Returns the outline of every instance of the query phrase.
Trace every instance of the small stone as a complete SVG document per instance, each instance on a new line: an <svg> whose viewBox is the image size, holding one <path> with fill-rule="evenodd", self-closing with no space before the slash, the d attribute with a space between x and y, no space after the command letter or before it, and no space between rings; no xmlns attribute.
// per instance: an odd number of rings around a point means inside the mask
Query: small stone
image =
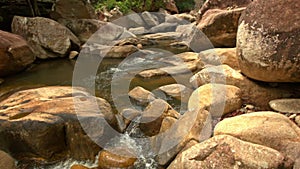
<svg viewBox="0 0 300 169"><path fill-rule="evenodd" d="M73 59L79 55L80 54L76 51L71 51L69 55L69 59Z"/></svg>
<svg viewBox="0 0 300 169"><path fill-rule="evenodd" d="M277 100L273 100L269 102L270 107L274 110L279 112L288 113L295 113L299 114L300 112L300 99L275 99Z"/></svg>
<svg viewBox="0 0 300 169"><path fill-rule="evenodd" d="M170 96L176 98L174 99L180 100L184 102L188 102L188 100L190 96L193 91L192 89L188 88L185 86L181 84L169 84L171 85L167 85L159 87L159 90L163 91L166 94Z"/></svg>
<svg viewBox="0 0 300 169"><path fill-rule="evenodd" d="M137 44L137 48L140 49L144 48L143 47L143 45L141 44Z"/></svg>

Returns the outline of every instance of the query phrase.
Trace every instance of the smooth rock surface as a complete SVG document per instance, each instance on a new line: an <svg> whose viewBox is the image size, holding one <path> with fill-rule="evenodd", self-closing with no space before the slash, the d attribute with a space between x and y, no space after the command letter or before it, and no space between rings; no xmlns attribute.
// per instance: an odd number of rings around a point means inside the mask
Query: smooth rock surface
<svg viewBox="0 0 300 169"><path fill-rule="evenodd" d="M3 169L16 169L15 161L10 155L5 152L1 150L0 151L0 168Z"/></svg>
<svg viewBox="0 0 300 169"><path fill-rule="evenodd" d="M0 77L15 73L20 71L30 64L34 62L35 58L35 55L31 49L29 45L21 36L0 30L0 40L1 38L0 45ZM1 84L2 80L0 80Z"/></svg>
<svg viewBox="0 0 300 169"><path fill-rule="evenodd" d="M299 46L300 34L299 32L300 28L300 11L296 8L300 6L300 1L296 0L279 1L273 0L257 0L249 5L241 17L237 37L237 52L241 69L244 74L249 77L260 81L271 82L300 82L300 68L299 70L300 62L299 56L300 50Z"/></svg>
<svg viewBox="0 0 300 169"><path fill-rule="evenodd" d="M216 125L214 132L214 135L224 135L224 134L233 136L242 140L270 147L280 152L294 160L300 157L300 128L295 124L287 117L281 114L273 112L256 112L254 113L246 114L230 118L225 119Z"/></svg>
<svg viewBox="0 0 300 169"><path fill-rule="evenodd" d="M240 89L234 86L221 84L206 84L202 86L201 86L194 91L190 97L188 104L188 108L191 112L193 110L195 111L203 109L203 108L208 110L214 118L215 117L220 117L224 114L226 114L240 108L242 104L241 98L241 93Z"/></svg>
<svg viewBox="0 0 300 169"><path fill-rule="evenodd" d="M175 98L176 99L181 100L183 102L188 102L188 100L193 91L192 89L188 88L185 86L181 84L169 84L171 85L167 85L159 87L158 89L168 95Z"/></svg>
<svg viewBox="0 0 300 169"><path fill-rule="evenodd" d="M292 162L286 162L284 155L277 151L273 149L259 145L243 141L238 139L231 136L223 135L219 136L215 136L201 143L195 145L184 151L176 157L176 158L170 165L167 169L181 169L190 168L213 169L222 168L257 169L255 168L267 169L282 168L283 166L286 168L292 168Z"/></svg>
<svg viewBox="0 0 300 169"><path fill-rule="evenodd" d="M238 28L239 18L241 14L245 9L246 8L236 8L238 9L229 10L225 10L215 9L209 10L205 13L200 21L197 26L197 28L205 34L209 39L214 46L215 47L235 47L236 45L236 37Z"/></svg>
<svg viewBox="0 0 300 169"><path fill-rule="evenodd" d="M72 48L78 49L80 45L80 41L78 39L69 29L55 21L47 18L37 17L31 18L27 17L15 16L13 20L12 27L12 32L20 35L26 39L32 48L33 51L37 57L43 59L61 57L67 56Z"/></svg>
<svg viewBox="0 0 300 169"><path fill-rule="evenodd" d="M273 100L269 102L270 107L274 110L279 112L288 113L298 113L299 115L300 111L300 99L276 99L278 100Z"/></svg>
<svg viewBox="0 0 300 169"><path fill-rule="evenodd" d="M0 143L1 149L5 149L11 152L17 159L22 157L31 158L39 157L49 161L57 160L67 155L72 158L80 160L88 159L93 160L101 148L85 133L84 129L95 137L102 137L105 133L105 125L100 125L105 118L108 123L115 127L116 125L115 118L112 112L111 107L108 102L103 99L92 97L88 92L81 88L74 88L66 86L51 86L39 88L19 91L0 102L0 137L6 139L0 139ZM96 109L92 104L97 102Z"/></svg>
<svg viewBox="0 0 300 169"><path fill-rule="evenodd" d="M120 168L124 168L128 169L133 168L133 165L134 163L137 159L133 157L131 157L132 155L130 151L125 148L121 148L116 147L116 148L111 149L111 151L102 150L99 154L98 163L98 167L102 169ZM114 152L116 152L119 154L114 154ZM129 156L122 156L123 154Z"/></svg>
<svg viewBox="0 0 300 169"><path fill-rule="evenodd" d="M154 94L147 90L139 86L133 89L128 93L129 97L133 99L138 103L142 105L145 105L154 100L155 100L155 98Z"/></svg>

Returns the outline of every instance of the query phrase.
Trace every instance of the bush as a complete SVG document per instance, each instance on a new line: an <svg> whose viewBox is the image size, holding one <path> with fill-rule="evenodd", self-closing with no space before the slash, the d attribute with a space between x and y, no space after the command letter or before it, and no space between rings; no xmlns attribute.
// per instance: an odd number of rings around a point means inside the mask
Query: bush
<svg viewBox="0 0 300 169"><path fill-rule="evenodd" d="M105 8L108 10L110 10L114 8L115 7L119 7L121 12L122 12L125 14L132 10L136 12L149 11L156 11L160 8L164 6L164 4L163 0L122 0L124 1L118 0L99 0L95 2L94 5L96 9L101 9Z"/></svg>

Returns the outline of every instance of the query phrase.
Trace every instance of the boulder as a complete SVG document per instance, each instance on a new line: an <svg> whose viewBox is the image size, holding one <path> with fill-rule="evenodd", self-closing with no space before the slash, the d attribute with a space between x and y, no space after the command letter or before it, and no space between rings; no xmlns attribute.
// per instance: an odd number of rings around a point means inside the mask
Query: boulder
<svg viewBox="0 0 300 169"><path fill-rule="evenodd" d="M32 48L35 55L39 58L44 59L49 58L62 57L67 56L72 48L78 49L80 45L80 41L78 39L69 29L55 21L47 18L37 17L31 18L27 17L15 16L13 20L12 27L12 32L20 35L24 37L28 42Z"/></svg>
<svg viewBox="0 0 300 169"><path fill-rule="evenodd" d="M155 100L155 98L154 94L147 90L139 86L131 90L128 94L131 99L135 100L138 104L142 105L146 105L150 102L154 100Z"/></svg>
<svg viewBox="0 0 300 169"><path fill-rule="evenodd" d="M240 108L242 106L241 93L240 89L236 87L231 85L217 84L206 84L202 86L201 86L194 91L190 97L188 104L188 109L191 111L195 111L203 109L207 109L211 114L214 117L218 118L225 114L229 113Z"/></svg>
<svg viewBox="0 0 300 169"><path fill-rule="evenodd" d="M82 165L76 164L74 164L76 165L72 165L70 169L91 169Z"/></svg>
<svg viewBox="0 0 300 169"><path fill-rule="evenodd" d="M157 17L153 14L149 13L151 12L146 11L141 14L141 15L143 19L148 27L149 28L159 25L159 21Z"/></svg>
<svg viewBox="0 0 300 169"><path fill-rule="evenodd" d="M282 85L280 84L276 86L272 86L268 84L264 84L253 81L244 76L240 72L233 69L227 65L220 65L218 66L213 66L207 67L200 71L190 78L190 83L196 88L202 85L212 83L232 85L240 88L241 92L241 97L244 103L250 103L261 109L268 110L270 109L269 102L272 100L282 98L295 96L295 90L298 90L298 87L289 85ZM293 109L292 107L288 109Z"/></svg>
<svg viewBox="0 0 300 169"><path fill-rule="evenodd" d="M167 85L159 87L158 90L162 91L163 92L169 96L170 96L178 100L181 100L183 102L188 102L189 98L193 91L193 90L181 84L169 84L171 85Z"/></svg>
<svg viewBox="0 0 300 169"><path fill-rule="evenodd" d="M83 0L56 0L53 7L53 11L50 17L56 20L61 18L70 19L97 19L97 15L96 15L95 11L89 1Z"/></svg>
<svg viewBox="0 0 300 169"><path fill-rule="evenodd" d="M260 81L271 82L300 82L300 68L299 70L300 62L299 55L300 51L299 47L300 33L299 34L300 26L300 11L294 7L300 6L300 2L296 0L280 1L272 0L257 0L249 5L241 17L237 36L237 52L241 69L244 74L249 77ZM287 12L281 12L283 11L289 11Z"/></svg>
<svg viewBox="0 0 300 169"><path fill-rule="evenodd" d="M0 30L0 40L1 38L0 45L0 77L15 73L22 70L27 66L35 61L35 56L30 47L27 43L21 36Z"/></svg>
<svg viewBox="0 0 300 169"><path fill-rule="evenodd" d="M120 168L124 168L129 169L133 168L134 162L138 159L130 156L134 155L132 154L131 153L131 152L125 148L117 147L113 148L109 151L104 150L100 151L98 159L98 167L102 169ZM119 152L116 154L114 154L114 152ZM124 156L121 155L125 154L124 155Z"/></svg>
<svg viewBox="0 0 300 169"><path fill-rule="evenodd" d="M141 130L144 134L148 136L152 136L156 135L160 132L161 124L162 126L162 121L167 117L173 118L174 119L178 119L180 116L180 114L176 111L165 101L161 99L155 99L155 100L149 103L149 104L141 114L141 118L139 126Z"/></svg>
<svg viewBox="0 0 300 169"><path fill-rule="evenodd" d="M15 166L16 161L8 154L5 152L1 150L0 151L0 168L5 169L16 169L16 164Z"/></svg>
<svg viewBox="0 0 300 169"><path fill-rule="evenodd" d="M111 107L108 102L103 99L93 97L85 90L81 88L56 86L39 88L19 91L0 102L0 139L0 148L7 150L12 153L12 155L18 159L26 157L30 159L36 157L45 159L47 161L61 160L60 158L67 156L71 158L81 160L88 159L93 160L95 156L101 148L88 136L92 136L99 138L105 134L105 129L104 125L99 126L104 119L112 126L116 127L115 117L112 112ZM98 104L96 108L92 106L95 101ZM91 133L90 127L93 128L95 132Z"/></svg>
<svg viewBox="0 0 300 169"><path fill-rule="evenodd" d="M197 26L197 28L205 34L209 39L214 46L215 47L235 47L236 45L236 38L239 20L239 18L241 14L245 9L246 8L238 8L236 9L230 10L212 9L207 11L199 22Z"/></svg>
<svg viewBox="0 0 300 169"><path fill-rule="evenodd" d="M253 0L207 0L202 6L200 10L198 11L199 17L200 19L205 13L205 12L211 9L231 9L243 7L247 7Z"/></svg>
<svg viewBox="0 0 300 169"><path fill-rule="evenodd" d="M217 66L223 64L229 65L232 68L236 70L240 70L239 65L238 58L236 54L236 48L213 48L215 49L211 49L203 51L199 53L199 57L204 64L205 65L213 65Z"/></svg>
<svg viewBox="0 0 300 169"><path fill-rule="evenodd" d="M165 22L153 27L149 30L149 33L155 34L156 33L162 33L169 32L173 32L177 29L175 28L179 25L176 23L169 23Z"/></svg>
<svg viewBox="0 0 300 169"><path fill-rule="evenodd" d="M138 27L136 28L129 28L131 29L127 30L135 35L142 35L148 33L148 30L144 27Z"/></svg>
<svg viewBox="0 0 300 169"><path fill-rule="evenodd" d="M273 149L263 146L243 141L231 136L225 135L221 135L219 136L215 136L201 143L199 143L191 147L179 154L173 162L169 165L168 169L174 169L197 168L206 169L227 168L252 169L256 168L267 169L278 169L283 167L286 168L292 168L292 162L287 160L284 155L277 151Z"/></svg>
<svg viewBox="0 0 300 169"><path fill-rule="evenodd" d="M103 26L106 25L106 22L101 21L94 19L59 19L58 22L70 29L78 38L81 42L81 43L85 43L91 36Z"/></svg>
<svg viewBox="0 0 300 169"><path fill-rule="evenodd" d="M207 139L212 136L212 120L210 115L208 111L202 109L197 111L187 111L181 116L177 119L171 118L166 118L163 120L160 132L156 140L156 144L158 147L158 153L157 160L160 165L165 165L171 162L172 159L180 152L192 145L192 143L197 142L197 143Z"/></svg>
<svg viewBox="0 0 300 169"><path fill-rule="evenodd" d="M270 147L286 155L294 161L299 158L300 146L300 128L287 117L281 114L273 112L257 112L253 113L247 114L225 119L216 125L214 132L214 135L224 135L224 134L233 136L242 140Z"/></svg>

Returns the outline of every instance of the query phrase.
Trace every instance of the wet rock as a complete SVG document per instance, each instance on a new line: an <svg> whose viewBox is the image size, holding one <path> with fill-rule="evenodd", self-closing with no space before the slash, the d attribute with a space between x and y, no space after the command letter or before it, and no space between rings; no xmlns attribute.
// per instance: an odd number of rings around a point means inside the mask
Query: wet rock
<svg viewBox="0 0 300 169"><path fill-rule="evenodd" d="M300 51L299 46L299 42L300 36L299 32L300 26L300 11L295 8L295 6L300 6L300 2L296 0L291 0L282 2L274 0L258 0L249 5L240 19L237 38L237 52L242 72L249 77L260 81L271 82L300 82L300 71L299 67L300 63L299 56ZM285 13L281 11L289 11ZM264 13L263 17L260 15Z"/></svg>
<svg viewBox="0 0 300 169"><path fill-rule="evenodd" d="M5 169L16 169L15 161L10 155L5 152L1 150L0 151L0 168Z"/></svg>
<svg viewBox="0 0 300 169"><path fill-rule="evenodd" d="M175 98L175 99L180 100L183 102L188 102L188 100L193 91L192 89L188 88L185 86L181 84L169 84L171 85L167 85L159 87L158 89L168 95Z"/></svg>
<svg viewBox="0 0 300 169"><path fill-rule="evenodd" d="M175 28L179 25L176 23L169 23L165 22L153 27L149 30L149 33L155 34L156 33L173 32L177 29Z"/></svg>
<svg viewBox="0 0 300 169"><path fill-rule="evenodd" d="M73 19L97 19L97 15L96 15L95 11L90 3L84 0L57 0L54 5L53 8L53 12L50 17L56 20L60 18Z"/></svg>
<svg viewBox="0 0 300 169"><path fill-rule="evenodd" d="M116 148L112 148L110 151L102 150L99 154L98 163L98 167L102 169L121 168L132 169L135 161L137 160L130 151L125 148L121 148L117 147ZM117 152L119 154L113 154Z"/></svg>
<svg viewBox="0 0 300 169"><path fill-rule="evenodd" d="M35 56L29 45L27 43L21 36L6 32L0 30L0 36L1 40L0 45L0 77L15 73L20 71L30 64L34 62L35 58ZM0 80L1 84L2 80Z"/></svg>
<svg viewBox="0 0 300 169"><path fill-rule="evenodd" d="M130 108L126 108L128 109L123 109L121 113L119 114L122 116L124 123L125 127L126 126L125 128L127 128L127 127L132 121L133 120L137 117L141 115L142 112L138 110Z"/></svg>
<svg viewBox="0 0 300 169"><path fill-rule="evenodd" d="M164 67L156 69L152 69L143 71L138 74L140 77L147 78L157 77L164 76L172 75L170 76L182 74L187 74L197 70L197 65L193 64L188 64L187 62L187 64L171 66Z"/></svg>
<svg viewBox="0 0 300 169"><path fill-rule="evenodd" d="M184 151L179 155L176 158L170 165L168 169L200 168L202 169L221 168L241 168L239 169L260 168L269 169L285 167L286 168L292 168L292 162L287 162L285 156L279 152L273 149L263 146L243 141L238 139L231 136L223 135L215 136L201 143L195 145Z"/></svg>
<svg viewBox="0 0 300 169"><path fill-rule="evenodd" d="M32 48L34 53L37 57L42 59L51 58L62 57L67 56L72 48L79 49L80 42L76 36L67 28L52 20L47 18L37 17L32 18L17 16L15 16L13 20L12 27L12 32L13 32L22 36L26 39Z"/></svg>
<svg viewBox="0 0 300 169"><path fill-rule="evenodd" d="M211 9L232 9L236 8L245 7L249 5L252 1L253 0L207 0L202 6L198 13L199 14L199 18L201 18L205 12Z"/></svg>
<svg viewBox="0 0 300 169"><path fill-rule="evenodd" d="M149 91L139 86L131 90L128 94L131 99L135 100L138 104L142 105L146 105L150 102L154 100L155 100L155 96Z"/></svg>
<svg viewBox="0 0 300 169"><path fill-rule="evenodd" d="M199 57L204 64L207 65L213 65L217 66L223 64L229 65L232 68L236 70L237 70L241 69L239 67L238 58L236 54L236 48L214 48L216 49L211 49L203 51L199 53Z"/></svg>
<svg viewBox="0 0 300 169"><path fill-rule="evenodd" d="M229 113L235 110L240 108L242 104L241 95L241 93L240 89L234 86L221 84L205 84L194 91L190 97L188 104L188 108L190 111L193 110L198 111L196 110L206 109L210 112L213 117L220 117L225 114Z"/></svg>
<svg viewBox="0 0 300 169"><path fill-rule="evenodd" d="M170 117L176 119L180 118L180 114L171 107L168 103L161 99L155 99L155 100L149 103L149 104L143 112L142 111L141 117L141 121L140 125L139 125L142 132L148 136L154 136L159 133L162 123L163 119L167 118L165 117Z"/></svg>
<svg viewBox="0 0 300 169"><path fill-rule="evenodd" d="M6 138L1 140L0 148L10 151L17 159L22 157L31 158L39 157L49 161L54 161L59 159L63 156L68 156L74 159L82 160L87 159L93 160L96 154L99 152L100 148L89 136L100 137L105 134L105 129L104 125L99 125L105 120L112 126L116 127L115 118L108 102L103 99L93 97L82 88L52 86L25 90L17 92L0 102L0 138ZM95 101L98 105L96 107L92 106ZM88 136L85 132L89 134Z"/></svg>
<svg viewBox="0 0 300 169"><path fill-rule="evenodd" d="M278 100L273 100L269 102L270 107L274 110L279 112L290 113L300 113L300 99L276 99Z"/></svg>
<svg viewBox="0 0 300 169"><path fill-rule="evenodd" d="M204 84L213 83L224 84L236 86L241 89L241 97L244 103L249 103L253 104L261 109L270 110L269 103L270 101L276 99L293 96L294 91L295 91L294 87L284 86L280 86L273 87L267 84L261 84L251 80L246 77L239 72L226 65L221 65L219 66L213 66L205 68L190 78L190 82L195 88L200 86Z"/></svg>
<svg viewBox="0 0 300 169"><path fill-rule="evenodd" d="M58 22L62 24L71 30L78 38L80 40L82 44L86 42L91 36L103 26L106 25L106 22L101 21L94 19L59 19Z"/></svg>
<svg viewBox="0 0 300 169"><path fill-rule="evenodd" d="M293 160L299 158L300 146L300 128L296 125L287 117L278 113L272 112L257 112L253 113L247 114L225 119L216 125L214 132L214 135L230 135L238 138L242 140L270 147L286 155Z"/></svg>
<svg viewBox="0 0 300 169"><path fill-rule="evenodd" d="M235 47L236 45L236 38L238 26L239 18L241 14L245 9L246 8L236 8L238 9L229 10L225 10L215 9L209 10L205 13L200 21L197 26L197 28L205 34L209 39L214 46L215 47Z"/></svg>
<svg viewBox="0 0 300 169"><path fill-rule="evenodd" d="M149 13L151 12L146 11L141 14L141 15L143 19L148 27L149 28L159 25L159 21L157 17L153 14Z"/></svg>

